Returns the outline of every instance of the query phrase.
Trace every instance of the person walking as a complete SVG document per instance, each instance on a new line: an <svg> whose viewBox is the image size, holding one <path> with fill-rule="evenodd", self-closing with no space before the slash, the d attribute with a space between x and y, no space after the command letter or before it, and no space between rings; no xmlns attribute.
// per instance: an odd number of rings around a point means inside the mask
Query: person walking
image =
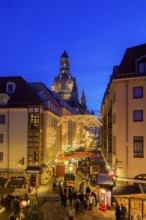
<svg viewBox="0 0 146 220"><path fill-rule="evenodd" d="M120 206L117 204L115 212L116 218L116 220L120 220L121 219L121 215Z"/></svg>
<svg viewBox="0 0 146 220"><path fill-rule="evenodd" d="M78 195L75 201L75 208L76 212L79 212L80 210L80 202L81 204L79 197Z"/></svg>
<svg viewBox="0 0 146 220"><path fill-rule="evenodd" d="M68 197L70 201L70 205L72 205L73 195L72 191L70 191Z"/></svg>
<svg viewBox="0 0 146 220"><path fill-rule="evenodd" d="M69 219L69 220L73 220L75 215L75 210L73 206L71 204L68 211Z"/></svg>
<svg viewBox="0 0 146 220"><path fill-rule="evenodd" d="M126 212L126 208L122 203L121 205L121 219L125 220Z"/></svg>

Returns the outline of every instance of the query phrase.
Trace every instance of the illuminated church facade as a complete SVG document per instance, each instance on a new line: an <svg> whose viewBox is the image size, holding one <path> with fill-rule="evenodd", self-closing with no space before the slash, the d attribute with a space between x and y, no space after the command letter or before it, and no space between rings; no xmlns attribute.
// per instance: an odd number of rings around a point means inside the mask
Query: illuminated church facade
<svg viewBox="0 0 146 220"><path fill-rule="evenodd" d="M60 59L60 67L59 74L58 76L54 78L54 82L52 86L52 91L56 93L72 107L76 108L77 112L77 113L86 114L88 113L84 91L82 93L81 99L79 99L78 92L78 86L76 80L76 78L71 75L70 66L70 60L68 55L66 51L64 51Z"/></svg>

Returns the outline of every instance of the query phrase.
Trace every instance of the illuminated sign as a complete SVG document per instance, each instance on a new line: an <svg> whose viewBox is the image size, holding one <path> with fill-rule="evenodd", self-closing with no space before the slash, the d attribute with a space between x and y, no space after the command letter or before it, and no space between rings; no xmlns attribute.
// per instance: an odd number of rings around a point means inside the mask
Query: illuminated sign
<svg viewBox="0 0 146 220"><path fill-rule="evenodd" d="M113 178L115 175L115 171L114 170L110 170L108 173L108 177L111 178Z"/></svg>

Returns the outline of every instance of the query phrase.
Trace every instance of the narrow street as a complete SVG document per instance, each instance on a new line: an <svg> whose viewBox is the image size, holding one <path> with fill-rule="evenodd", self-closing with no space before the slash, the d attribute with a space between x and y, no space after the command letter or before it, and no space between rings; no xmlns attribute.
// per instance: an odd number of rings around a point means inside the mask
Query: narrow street
<svg viewBox="0 0 146 220"><path fill-rule="evenodd" d="M68 216L69 203L69 199L68 198L67 203L65 209L61 204L61 199L59 195L59 189L57 190L53 190L53 182L57 178L53 177L49 180L47 185L41 185L37 190L38 203L41 204L41 210L43 214L42 219L43 220L65 220L69 219ZM96 219L103 220L115 220L115 210L108 210L104 212L104 211L99 210L98 204L95 208L94 204L92 210L86 210L82 207L81 207L79 212L75 214L74 220L98 220ZM76 175L75 177L74 190L75 192L79 192L79 187L81 182L82 176L83 175ZM9 220L9 215L10 217L11 212L6 210L1 213L0 214L0 220ZM33 194L36 195L36 189L34 188L33 190ZM86 188L84 185L83 191L85 194ZM92 191L93 188L89 183L89 185ZM45 201L42 203L43 199Z"/></svg>
<svg viewBox="0 0 146 220"><path fill-rule="evenodd" d="M38 195L40 198L43 197L50 198L46 200L41 209L43 212L43 220L67 220L68 218L68 212L69 204L69 200L67 200L67 204L66 208L62 207L61 204L61 200L59 199L57 199L59 195L58 196L57 192L52 191L52 187L53 181L50 180L50 182L48 186L41 186L38 190ZM115 220L115 210L109 210L104 212L104 211L99 210L98 205L97 207L93 207L93 209L91 210L84 210L83 208L79 211L80 212L75 214L74 220L98 220L96 219L103 220ZM80 176L76 175L75 186L75 191L78 191L81 178Z"/></svg>

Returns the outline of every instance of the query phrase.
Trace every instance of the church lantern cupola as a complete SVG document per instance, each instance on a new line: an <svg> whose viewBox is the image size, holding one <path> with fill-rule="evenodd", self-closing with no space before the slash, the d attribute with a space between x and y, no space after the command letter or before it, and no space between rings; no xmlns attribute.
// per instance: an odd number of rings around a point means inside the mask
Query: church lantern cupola
<svg viewBox="0 0 146 220"><path fill-rule="evenodd" d="M76 78L72 77L70 70L70 62L69 57L66 51L64 50L63 54L61 55L60 62L60 67L59 74L56 78L55 76L54 82L52 86L52 91L56 92L56 93L69 103L69 104L74 103L78 101L78 86L76 82Z"/></svg>
<svg viewBox="0 0 146 220"><path fill-rule="evenodd" d="M67 74L71 75L70 74L70 61L68 56L65 49L62 55L61 54L60 63L60 75Z"/></svg>

